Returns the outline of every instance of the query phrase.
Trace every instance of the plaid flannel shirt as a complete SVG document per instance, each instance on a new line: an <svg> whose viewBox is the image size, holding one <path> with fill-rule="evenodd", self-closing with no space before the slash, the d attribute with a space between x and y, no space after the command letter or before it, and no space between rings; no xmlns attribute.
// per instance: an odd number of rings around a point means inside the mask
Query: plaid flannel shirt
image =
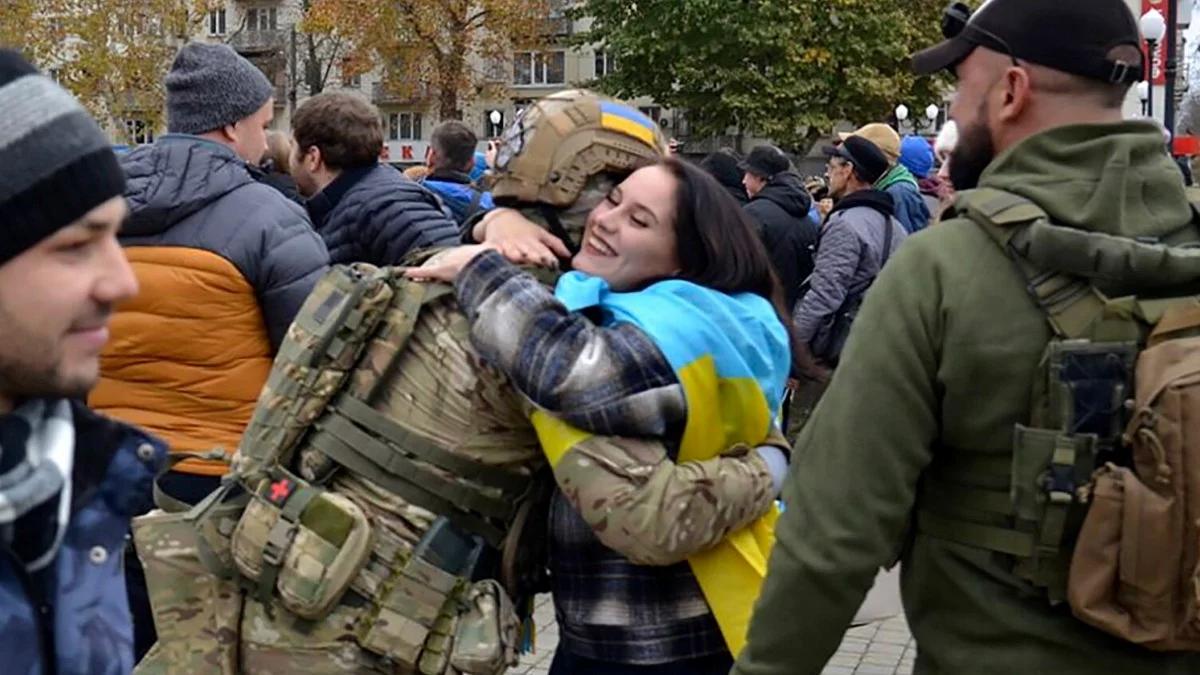
<svg viewBox="0 0 1200 675"><path fill-rule="evenodd" d="M599 326L582 313L569 312L546 287L505 260L498 252L485 252L465 267L456 284L459 302L472 325L472 343L483 358L509 375L518 389L535 404L579 428L596 434L669 438L677 436L687 416L685 394L675 372L656 344L639 327L623 323L608 327Z"/></svg>
<svg viewBox="0 0 1200 675"><path fill-rule="evenodd" d="M478 354L506 373L530 401L582 429L596 434L677 439L687 415L684 393L673 368L653 341L633 324L600 327L582 314L568 312L547 288L494 252L483 253L466 266L456 281L459 304L472 324L471 337ZM646 665L672 662L721 653L727 649L718 626L686 561L662 566L636 565L601 542L577 508L559 491L555 496L550 516L552 588L561 635L560 647L580 656L613 663ZM678 447L670 448L670 458L673 462Z"/></svg>

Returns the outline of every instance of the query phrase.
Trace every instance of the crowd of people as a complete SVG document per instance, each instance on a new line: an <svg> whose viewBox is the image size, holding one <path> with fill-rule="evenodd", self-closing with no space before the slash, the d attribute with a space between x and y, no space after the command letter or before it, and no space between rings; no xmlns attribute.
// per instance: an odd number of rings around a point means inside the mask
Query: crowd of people
<svg viewBox="0 0 1200 675"><path fill-rule="evenodd" d="M696 162L680 157L655 122L627 104L582 89L534 101L484 154L471 128L453 119L437 125L423 168L402 172L388 165L379 111L358 95L330 91L302 102L286 131L272 131L274 88L258 69L225 45L186 44L164 77L168 134L119 157L77 100L11 50L0 55L0 472L0 638L9 673L399 673L501 675L532 642L532 598L550 591L560 632L553 675L765 675L821 672L880 569L899 564L920 673L1200 673L1194 569L1200 550L1191 497L1200 450L1187 418L1200 361L1195 295L1200 220L1156 125L1122 119L1122 104L1145 66L1136 24L1122 0L993 0L977 12L952 4L942 22L946 41L913 57L919 75L954 74L953 120L932 140L869 122L824 146L825 175L804 178L778 146L719 151Z"/></svg>

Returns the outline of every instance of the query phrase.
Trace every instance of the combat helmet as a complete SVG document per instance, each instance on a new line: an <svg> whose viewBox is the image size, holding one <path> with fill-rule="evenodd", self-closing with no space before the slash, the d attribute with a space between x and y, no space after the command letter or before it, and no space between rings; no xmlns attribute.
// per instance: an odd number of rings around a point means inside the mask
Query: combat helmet
<svg viewBox="0 0 1200 675"><path fill-rule="evenodd" d="M577 200L591 177L603 172L626 173L645 163L663 157L667 150L667 141L656 123L636 109L616 100L606 98L585 90L565 90L538 100L523 111L504 135L496 156L494 181L491 187L492 196L499 203L510 201L537 203L560 208L569 207Z"/></svg>

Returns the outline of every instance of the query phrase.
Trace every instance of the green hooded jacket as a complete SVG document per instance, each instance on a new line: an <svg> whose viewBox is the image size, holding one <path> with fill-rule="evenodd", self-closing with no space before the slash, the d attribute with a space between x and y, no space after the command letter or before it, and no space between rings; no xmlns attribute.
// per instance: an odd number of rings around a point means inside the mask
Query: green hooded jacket
<svg viewBox="0 0 1200 675"><path fill-rule="evenodd" d="M921 674L1121 675L1200 673L1200 654L1158 654L1111 637L1076 620L1065 605L1052 608L1045 595L1012 574L1011 557L914 533L910 526L922 475L937 461L956 453L1008 462L1016 423L1029 423L1033 385L1050 333L1044 314L1034 305L1013 262L977 223L954 217L909 239L886 267L868 295L830 387L798 441L768 576L735 675L816 675L833 654L878 570L902 551L902 599L919 650L914 672ZM1172 242L1200 241L1200 230L1187 231L1193 216L1179 173L1164 151L1161 132L1142 121L1117 124L1060 127L1031 137L996 158L980 185L1020 194L1042 207L1056 224L1125 237L1154 238L1171 236ZM1098 286L1112 294L1131 294L1156 283L1143 270Z"/></svg>

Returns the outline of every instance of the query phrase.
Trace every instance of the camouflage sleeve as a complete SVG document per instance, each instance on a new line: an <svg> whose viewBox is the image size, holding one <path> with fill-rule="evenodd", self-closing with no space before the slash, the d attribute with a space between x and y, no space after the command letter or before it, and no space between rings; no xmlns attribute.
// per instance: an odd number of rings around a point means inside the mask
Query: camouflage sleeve
<svg viewBox="0 0 1200 675"><path fill-rule="evenodd" d="M736 446L717 458L676 464L669 459L665 445L656 441L614 437L589 436L571 448L554 467L555 478L567 499L575 506L603 544L641 565L671 565L708 549L765 514L774 502L775 493L770 468L752 447ZM775 436L770 444L787 443Z"/></svg>

